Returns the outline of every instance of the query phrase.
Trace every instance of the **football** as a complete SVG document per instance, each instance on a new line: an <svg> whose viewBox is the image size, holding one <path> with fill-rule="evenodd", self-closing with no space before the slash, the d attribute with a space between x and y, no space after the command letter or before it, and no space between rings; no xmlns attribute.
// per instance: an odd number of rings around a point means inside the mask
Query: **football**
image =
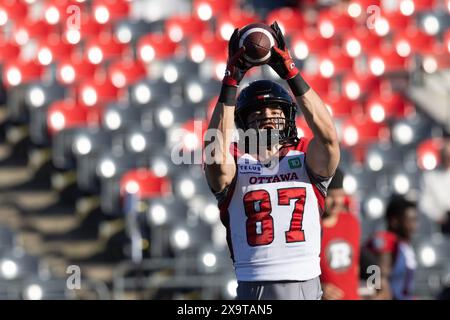
<svg viewBox="0 0 450 320"><path fill-rule="evenodd" d="M239 43L239 47L245 46L244 59L248 62L253 65L262 65L266 63L270 59L271 53L271 48L275 45L277 45L275 35L273 29L266 25L262 23L252 23L242 28L240 32Z"/></svg>

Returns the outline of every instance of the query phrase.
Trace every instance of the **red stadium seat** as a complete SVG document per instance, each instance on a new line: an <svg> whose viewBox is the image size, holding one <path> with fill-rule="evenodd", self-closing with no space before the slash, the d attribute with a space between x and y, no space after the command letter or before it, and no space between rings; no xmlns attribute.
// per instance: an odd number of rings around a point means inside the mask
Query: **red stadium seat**
<svg viewBox="0 0 450 320"><path fill-rule="evenodd" d="M304 137L308 139L312 139L314 135L313 134L313 133L307 124L305 119L303 118L305 117L297 117L296 122L297 131L298 133L298 137Z"/></svg>
<svg viewBox="0 0 450 320"><path fill-rule="evenodd" d="M291 46L293 50L293 53L297 59L303 60L307 58L311 54L315 54L328 53L332 45L332 39L328 39L321 36L317 30L313 28L309 28L304 31L293 34L291 42Z"/></svg>
<svg viewBox="0 0 450 320"><path fill-rule="evenodd" d="M3 71L3 82L6 87L13 87L25 83L41 79L44 71L43 67L34 60L28 61L24 61L20 59L16 59L5 64Z"/></svg>
<svg viewBox="0 0 450 320"><path fill-rule="evenodd" d="M34 20L25 19L25 20L15 22L13 28L13 38L16 43L20 45L25 45L28 41L32 39L37 40L41 39L46 38L49 34L54 33L55 29L54 27L47 24L41 20L34 21Z"/></svg>
<svg viewBox="0 0 450 320"><path fill-rule="evenodd" d="M204 21L208 21L213 17L217 17L221 15L228 14L232 9L236 7L236 1L234 0L225 1L209 0L193 0L193 12L200 20Z"/></svg>
<svg viewBox="0 0 450 320"><path fill-rule="evenodd" d="M391 32L394 31L399 31L404 30L408 27L414 25L414 21L411 17L403 15L401 12L395 11L384 11L386 12L382 12L382 16L387 19L389 25L389 29Z"/></svg>
<svg viewBox="0 0 450 320"><path fill-rule="evenodd" d="M414 20L409 16L404 16L401 12L397 11L385 11L375 11L368 17L367 24L369 28L373 28L376 34L383 37L389 34L395 33L397 31L403 30L410 26L414 26Z"/></svg>
<svg viewBox="0 0 450 320"><path fill-rule="evenodd" d="M3 64L11 60L13 60L17 59L20 53L20 47L16 44L9 41L4 41L6 40L2 39L0 41L0 64Z"/></svg>
<svg viewBox="0 0 450 320"><path fill-rule="evenodd" d="M407 70L407 62L406 58L401 56L397 53L393 47L382 47L375 51L370 53L368 59L369 69L373 75L379 76L385 73L398 72L403 72Z"/></svg>
<svg viewBox="0 0 450 320"><path fill-rule="evenodd" d="M16 0L4 1L4 0L0 2L0 26L4 26L9 22L17 22L26 20L28 13L28 7L26 3L20 0Z"/></svg>
<svg viewBox="0 0 450 320"><path fill-rule="evenodd" d="M171 40L167 35L157 34L148 34L140 38L137 45L138 58L145 63L150 63L155 59L159 60L162 59L166 59L172 57L175 53L178 47L177 43Z"/></svg>
<svg viewBox="0 0 450 320"><path fill-rule="evenodd" d="M437 71L437 70L441 70L450 68L450 62L448 50L442 46L434 48L433 52L429 53L423 55L422 66L426 73L433 73Z"/></svg>
<svg viewBox="0 0 450 320"><path fill-rule="evenodd" d="M216 27L216 31L219 37L227 41L228 41L232 34L235 28L241 28L248 24L258 22L260 21L259 17L253 14L244 11L236 10L232 10L229 14L218 17Z"/></svg>
<svg viewBox="0 0 450 320"><path fill-rule="evenodd" d="M351 17L356 19L360 18L364 23L367 17L368 9L370 6L380 7L380 0L351 0L348 5L347 10L347 14Z"/></svg>
<svg viewBox="0 0 450 320"><path fill-rule="evenodd" d="M87 8L84 8L84 3L74 0L47 0L44 4L43 17L46 22L51 25L64 24L68 23L68 18L75 14L83 12ZM78 7L79 11L69 10L72 5Z"/></svg>
<svg viewBox="0 0 450 320"><path fill-rule="evenodd" d="M369 73L349 73L344 76L342 82L342 94L349 98L351 100L356 100L366 95L375 90L379 91L380 85L381 84L380 79Z"/></svg>
<svg viewBox="0 0 450 320"><path fill-rule="evenodd" d="M328 78L346 72L352 71L354 62L353 58L345 54L343 50L340 50L336 48L336 49L330 51L328 55L324 54L320 56L319 61L319 71L322 76Z"/></svg>
<svg viewBox="0 0 450 320"><path fill-rule="evenodd" d="M126 193L131 194L137 194L139 199L147 199L164 197L169 195L172 191L170 180L165 177L160 177L155 174L152 170L145 168L137 168L139 169L134 169L127 172L121 177L120 182L120 191L122 196L125 196Z"/></svg>
<svg viewBox="0 0 450 320"><path fill-rule="evenodd" d="M406 116L412 111L413 107L398 93L393 93L385 92L381 94L377 93L371 95L367 101L365 105L365 111L366 115L370 117L372 121L377 123L385 121L385 119L395 118L396 119L404 118Z"/></svg>
<svg viewBox="0 0 450 320"><path fill-rule="evenodd" d="M165 25L165 31L171 41L178 43L179 42L186 38L189 38L193 36L199 35L208 30L208 23L194 16L184 15L186 16L176 16L170 17L166 20Z"/></svg>
<svg viewBox="0 0 450 320"><path fill-rule="evenodd" d="M88 109L84 106L77 104L72 100L60 100L50 104L47 115L47 125L49 134L52 135L62 130L67 128L82 127L87 123Z"/></svg>
<svg viewBox="0 0 450 320"><path fill-rule="evenodd" d="M340 34L343 32L350 30L355 26L355 22L347 13L333 9L327 10L320 10L317 25L320 33L322 37L327 38L332 38L336 34Z"/></svg>
<svg viewBox="0 0 450 320"><path fill-rule="evenodd" d="M53 63L58 60L64 59L71 56L75 49L73 45L61 40L60 36L53 34L45 40L40 41L37 52L37 61L41 64L45 66Z"/></svg>
<svg viewBox="0 0 450 320"><path fill-rule="evenodd" d="M419 29L414 27L415 28L408 28L405 30L397 32L394 36L393 44L394 44L397 54L403 57L409 56L410 54L419 53L433 52L435 48L436 42L435 44L436 39L432 36Z"/></svg>
<svg viewBox="0 0 450 320"><path fill-rule="evenodd" d="M285 7L278 9L274 10L269 13L266 19L266 23L269 25L276 21L282 31L285 35L290 35L295 33L299 30L301 30L305 27L305 23L304 18L300 11L289 7Z"/></svg>
<svg viewBox="0 0 450 320"><path fill-rule="evenodd" d="M124 0L93 0L92 5L92 11L94 15L96 21L101 24L105 24L116 21L122 18L126 18L130 11L130 5L128 1Z"/></svg>
<svg viewBox="0 0 450 320"><path fill-rule="evenodd" d="M318 74L313 75L307 74L306 73L302 76L306 79L305 80L309 85L312 88L320 95L325 95L329 94L332 88L332 84L330 79L329 78L325 78Z"/></svg>
<svg viewBox="0 0 450 320"><path fill-rule="evenodd" d="M101 35L97 38L89 41L88 42L85 47L85 53L87 58L91 63L95 64L99 64L107 60L121 57L127 48L126 44L123 44L116 40L113 36L107 35Z"/></svg>
<svg viewBox="0 0 450 320"><path fill-rule="evenodd" d="M362 109L360 104L347 98L346 96L334 94L330 94L326 96L323 96L323 100L330 112L333 118L342 119L360 114Z"/></svg>
<svg viewBox="0 0 450 320"><path fill-rule="evenodd" d="M108 76L113 85L117 88L121 89L129 86L140 80L146 76L146 69L140 61L135 61L126 59L128 60L120 60L112 64L108 69Z"/></svg>
<svg viewBox="0 0 450 320"><path fill-rule="evenodd" d="M72 44L78 44L82 40L94 38L98 38L102 33L111 33L109 26L100 24L93 18L87 15L82 13L80 20L81 24L79 29L77 28L66 28L64 32L64 37L66 41Z"/></svg>
<svg viewBox="0 0 450 320"><path fill-rule="evenodd" d="M92 79L95 75L98 69L97 65L92 64L87 58L82 58L77 56L73 58L60 61L57 66L57 79L61 84L66 85L76 84L88 79Z"/></svg>
<svg viewBox="0 0 450 320"><path fill-rule="evenodd" d="M373 122L369 117L360 116L356 116L345 121L342 126L342 141L344 145L351 147L357 145L366 145L372 143L377 143L384 140L384 141L388 139L390 134L389 129L385 124Z"/></svg>
<svg viewBox="0 0 450 320"><path fill-rule="evenodd" d="M432 170L436 168L441 162L441 155L440 151L442 147L442 140L439 138L432 138L426 140L419 144L416 150L416 154L417 162L418 167L423 170Z"/></svg>
<svg viewBox="0 0 450 320"><path fill-rule="evenodd" d="M224 40L216 35L212 33L202 33L204 34L192 38L188 46L189 54L190 59L195 62L198 63L204 62L203 61L208 58L215 58L217 57L222 58L227 51L228 43Z"/></svg>
<svg viewBox="0 0 450 320"><path fill-rule="evenodd" d="M77 101L82 105L88 107L92 107L96 105L111 102L117 100L119 96L119 91L108 78L103 80L91 80L81 83L78 89L77 96Z"/></svg>
<svg viewBox="0 0 450 320"><path fill-rule="evenodd" d="M353 31L347 32L344 37L342 44L344 47L347 54L352 57L356 57L363 53L365 53L371 49L379 47L381 43L382 39L376 33L369 29L365 27L360 27Z"/></svg>
<svg viewBox="0 0 450 320"><path fill-rule="evenodd" d="M398 2L398 6L395 10L399 10L402 14L406 16L410 16L412 15L416 12L426 11L430 11L434 8L436 4L436 0L402 0Z"/></svg>

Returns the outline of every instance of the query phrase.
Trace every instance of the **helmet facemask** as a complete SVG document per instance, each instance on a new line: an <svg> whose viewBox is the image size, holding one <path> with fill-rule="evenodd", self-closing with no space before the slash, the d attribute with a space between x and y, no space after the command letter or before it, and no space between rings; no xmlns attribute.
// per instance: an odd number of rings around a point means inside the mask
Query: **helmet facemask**
<svg viewBox="0 0 450 320"><path fill-rule="evenodd" d="M288 144L293 144L298 141L296 124L295 123L297 106L294 100L287 90L280 85L270 80L259 80L251 83L238 94L235 112L235 123L237 128L240 129L240 140L243 129L244 133L243 146L248 150L248 143L264 146L266 149L270 149L277 144L283 145ZM248 116L253 112L266 107L275 107L282 110L284 117L273 114L266 114L271 118L261 118L254 122L252 118L248 124ZM271 127L264 128L264 122L272 123ZM253 133L249 132L249 129L253 129ZM257 143L256 138L262 143Z"/></svg>
<svg viewBox="0 0 450 320"><path fill-rule="evenodd" d="M283 112L284 116L274 116L262 118L258 118L254 120L248 121L248 115L241 115L240 119L236 119L239 124L238 127L248 132L253 129L259 146L270 149L276 145L279 144L293 143L297 138L297 131L295 122L290 114L292 111L292 106L280 106L279 109Z"/></svg>

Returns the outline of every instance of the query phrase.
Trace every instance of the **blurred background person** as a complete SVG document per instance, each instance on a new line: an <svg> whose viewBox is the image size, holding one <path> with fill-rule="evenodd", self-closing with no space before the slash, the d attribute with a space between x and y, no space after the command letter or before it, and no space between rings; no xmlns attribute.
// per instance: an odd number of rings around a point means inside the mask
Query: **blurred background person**
<svg viewBox="0 0 450 320"><path fill-rule="evenodd" d="M389 299L398 300L408 300L413 299L414 285L414 272L417 266L415 254L411 242L412 237L417 227L417 219L416 204L402 196L393 195L386 209L386 216L387 230L378 232L368 241L368 248L377 255L379 265L381 273L381 287L377 292L374 299L379 300Z"/></svg>
<svg viewBox="0 0 450 320"><path fill-rule="evenodd" d="M323 231L321 249L321 279L323 294L323 298L327 300L359 300L358 290L359 272L360 238L361 232L359 222L356 216L350 212L346 202L346 194L343 188L343 180L344 176L342 171L338 169L328 189L328 193L325 202L325 210L322 222Z"/></svg>
<svg viewBox="0 0 450 320"><path fill-rule="evenodd" d="M443 143L441 154L441 167L432 171L425 172L423 176L421 198L420 197L419 207L420 211L432 220L438 223L442 232L450 236L450 199L449 195L450 185L450 137L445 137Z"/></svg>

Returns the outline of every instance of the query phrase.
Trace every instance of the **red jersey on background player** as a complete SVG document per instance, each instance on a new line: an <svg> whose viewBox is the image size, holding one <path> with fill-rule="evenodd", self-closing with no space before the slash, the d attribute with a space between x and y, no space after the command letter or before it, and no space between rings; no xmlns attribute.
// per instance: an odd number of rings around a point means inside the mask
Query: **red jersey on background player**
<svg viewBox="0 0 450 320"><path fill-rule="evenodd" d="M327 300L359 300L358 289L359 275L360 237L361 233L358 219L351 213L345 204L345 199L346 195L343 189L343 173L338 169L328 188L328 193L325 203L325 211L322 222L321 267L322 274L321 279L323 294L323 298Z"/></svg>

